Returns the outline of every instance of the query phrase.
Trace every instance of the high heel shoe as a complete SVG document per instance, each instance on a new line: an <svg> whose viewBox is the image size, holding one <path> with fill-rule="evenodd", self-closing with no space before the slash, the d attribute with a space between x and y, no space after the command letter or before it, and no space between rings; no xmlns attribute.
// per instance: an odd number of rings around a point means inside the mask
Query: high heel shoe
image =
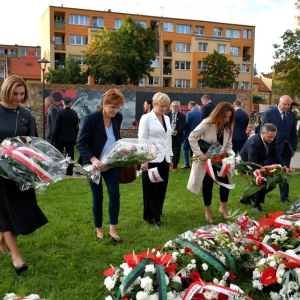
<svg viewBox="0 0 300 300"><path fill-rule="evenodd" d="M226 215L225 214L225 213L220 210L219 211L221 215L222 215L223 219L228 220L232 218L229 214L228 216L228 211Z"/></svg>
<svg viewBox="0 0 300 300"><path fill-rule="evenodd" d="M119 237L115 237L110 234L112 233L109 233L109 234L114 242L117 243L122 243L123 241L123 239Z"/></svg>
<svg viewBox="0 0 300 300"><path fill-rule="evenodd" d="M28 269L28 267L25 263L19 266L15 266L13 265L14 268L16 273L19 275L24 271Z"/></svg>
<svg viewBox="0 0 300 300"><path fill-rule="evenodd" d="M208 218L208 216L207 212L205 212L205 216L206 220L210 223L213 223L212 215L211 218Z"/></svg>

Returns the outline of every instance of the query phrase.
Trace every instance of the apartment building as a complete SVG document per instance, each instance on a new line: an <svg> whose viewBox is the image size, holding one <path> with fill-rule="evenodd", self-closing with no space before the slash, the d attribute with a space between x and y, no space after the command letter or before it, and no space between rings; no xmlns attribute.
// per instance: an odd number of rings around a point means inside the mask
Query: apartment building
<svg viewBox="0 0 300 300"><path fill-rule="evenodd" d="M22 77L27 83L41 82L41 71L40 66L37 61L41 58L41 50L40 46L35 46L11 45L6 45L0 44L0 82L3 82L8 76L13 75L18 75Z"/></svg>
<svg viewBox="0 0 300 300"><path fill-rule="evenodd" d="M157 34L157 42L155 50L156 58L152 63L154 70L149 78L145 78L140 82L140 86L150 86L188 88L206 87L199 76L199 71L204 68L203 59L215 50L223 54L229 59L235 62L236 66L240 68L241 72L232 88L252 90L253 82L255 27L235 24L210 22L198 20L192 20L112 12L111 10L105 11L49 6L43 14L41 23L42 29L41 51L43 56L50 61L50 68L56 68L63 67L66 57L70 54L83 61L83 51L91 39L93 34L105 28L114 30L122 25L122 19L128 16L143 26L152 28Z"/></svg>
<svg viewBox="0 0 300 300"><path fill-rule="evenodd" d="M265 83L261 78L255 77L253 79L253 95L259 96L266 101L267 104L272 104L272 91Z"/></svg>

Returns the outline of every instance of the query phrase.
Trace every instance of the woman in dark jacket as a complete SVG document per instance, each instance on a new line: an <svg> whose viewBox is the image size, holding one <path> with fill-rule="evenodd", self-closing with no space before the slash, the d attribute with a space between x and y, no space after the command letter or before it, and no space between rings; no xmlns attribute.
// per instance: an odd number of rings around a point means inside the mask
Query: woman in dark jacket
<svg viewBox="0 0 300 300"><path fill-rule="evenodd" d="M103 101L103 108L85 116L85 117L77 144L77 148L80 154L79 163L83 166L87 164L92 164L93 168L102 171L105 167L101 159L106 150L112 146L116 140L120 139L120 129L123 116L119 111L121 107L125 103L123 95L115 89L110 89L104 94ZM120 207L119 178L119 168L111 168L101 173L101 180L98 185L89 181L93 197L93 204L92 208L96 230L96 236L98 240L103 240L104 236L103 223L103 199L102 176L107 186L109 197L109 215L110 227L109 234L112 238L114 242L123 242L117 233L116 228Z"/></svg>
<svg viewBox="0 0 300 300"><path fill-rule="evenodd" d="M13 266L18 275L28 268L23 259L19 251L17 243L17 235L21 234L25 235L33 232L40 227L49 222L37 204L34 188L31 188L25 191L21 191L14 181L0 177L0 252L8 254L11 254ZM7 138L18 136L35 136L35 124L34 119L29 110L21 104L27 104L29 100L29 94L27 86L23 79L18 76L14 75L7 78L3 84L1 91L0 114L0 142Z"/></svg>

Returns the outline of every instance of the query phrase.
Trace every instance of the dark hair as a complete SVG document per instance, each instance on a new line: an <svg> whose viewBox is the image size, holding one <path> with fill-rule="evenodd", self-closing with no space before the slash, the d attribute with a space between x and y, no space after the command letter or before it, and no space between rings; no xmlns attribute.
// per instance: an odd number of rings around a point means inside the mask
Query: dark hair
<svg viewBox="0 0 300 300"><path fill-rule="evenodd" d="M153 108L153 103L152 99L146 99L145 102L147 102L148 105L150 105L150 112Z"/></svg>
<svg viewBox="0 0 300 300"><path fill-rule="evenodd" d="M277 127L274 124L270 123L266 123L262 126L261 131L262 132L266 133L269 132L275 132L277 131Z"/></svg>

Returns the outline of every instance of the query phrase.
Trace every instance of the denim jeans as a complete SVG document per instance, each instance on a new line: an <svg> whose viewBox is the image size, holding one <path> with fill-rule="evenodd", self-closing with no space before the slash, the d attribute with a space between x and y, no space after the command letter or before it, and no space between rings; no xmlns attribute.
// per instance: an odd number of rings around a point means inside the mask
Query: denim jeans
<svg viewBox="0 0 300 300"><path fill-rule="evenodd" d="M184 165L190 165L190 156L192 156L192 152L189 142L188 138L186 138L183 143L182 146L183 155L184 159Z"/></svg>
<svg viewBox="0 0 300 300"><path fill-rule="evenodd" d="M100 228L102 227L103 219L103 196L102 177L106 184L109 197L108 207L109 219L110 224L114 225L118 224L118 218L120 207L119 176L120 178L119 168L111 168L106 171L101 173L101 180L98 185L89 181L93 197L92 212L93 212L94 220L95 227Z"/></svg>

